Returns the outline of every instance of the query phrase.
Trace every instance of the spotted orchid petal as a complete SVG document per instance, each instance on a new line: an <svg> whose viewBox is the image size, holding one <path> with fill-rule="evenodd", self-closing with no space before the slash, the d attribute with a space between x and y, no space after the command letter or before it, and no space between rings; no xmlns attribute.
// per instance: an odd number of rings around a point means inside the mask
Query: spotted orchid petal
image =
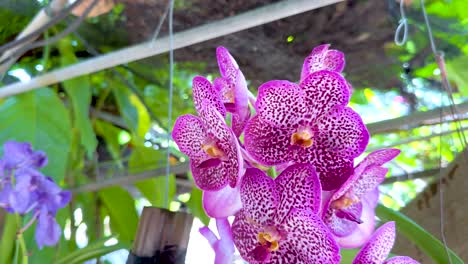
<svg viewBox="0 0 468 264"><path fill-rule="evenodd" d="M285 219L283 226L284 231L288 234L288 238L286 241L287 246L280 245L280 248L297 249L301 257L297 258L303 261L303 263L312 263L316 262L321 263L339 263L341 258L339 252L339 248L335 241L319 217L313 211L298 209L292 209L291 211ZM296 262L287 262L283 257L283 261L277 263L298 263Z"/></svg>
<svg viewBox="0 0 468 264"><path fill-rule="evenodd" d="M192 81L192 92L194 105L198 113L200 113L202 106L203 101L207 101L214 106L217 111L221 114L224 118L226 114L226 110L221 100L221 95L219 91L212 85L210 81L205 78L201 76L195 76Z"/></svg>
<svg viewBox="0 0 468 264"><path fill-rule="evenodd" d="M267 254L267 256L258 256L254 251L258 243L257 239L257 235L262 231L263 231L261 226L256 224L248 218L243 209L242 209L237 213L232 226L232 231L234 243L239 252L243 259L251 263L258 263L257 259L260 257L269 258L271 254Z"/></svg>
<svg viewBox="0 0 468 264"><path fill-rule="evenodd" d="M344 107L349 101L350 97L350 93L348 85L346 81L339 73L323 70L321 71L315 72L307 76L299 85L306 94L304 98L310 115L311 115L312 120L316 120L323 116L326 116L330 111Z"/></svg>
<svg viewBox="0 0 468 264"><path fill-rule="evenodd" d="M306 108L304 97L305 93L297 84L287 81L279 80L275 80L262 84L259 88L258 96L255 107L260 118L267 123L278 128L287 128L295 125L304 117Z"/></svg>
<svg viewBox="0 0 468 264"><path fill-rule="evenodd" d="M246 216L261 225L269 225L272 218L275 213L279 200L279 193L276 188L275 181L269 177L262 171L256 168L248 168L242 179L240 188L242 205L245 212Z"/></svg>
<svg viewBox="0 0 468 264"><path fill-rule="evenodd" d="M217 228L220 238L218 239L214 233L207 227L202 227L199 231L208 241L213 249L215 253L215 259L214 264L220 264L231 263L235 251L232 236L230 225L226 217L221 219L216 219Z"/></svg>
<svg viewBox="0 0 468 264"><path fill-rule="evenodd" d="M240 192L239 187L233 188L228 185L221 189L217 191L203 191L202 201L203 207L207 215L213 218L222 218L234 215L242 208L242 204L240 198Z"/></svg>
<svg viewBox="0 0 468 264"><path fill-rule="evenodd" d="M172 133L172 137L178 146L181 152L185 154L190 157L204 157L205 154L201 147L205 140L206 134L204 130L202 121L198 117L188 114L178 117L175 123Z"/></svg>
<svg viewBox="0 0 468 264"><path fill-rule="evenodd" d="M259 115L256 115L248 122L244 132L244 145L249 154L262 165L274 165L284 163L292 153L290 147L290 138L294 131L291 129L282 129L271 125L261 120Z"/></svg>
<svg viewBox="0 0 468 264"><path fill-rule="evenodd" d="M219 166L209 168L204 171L202 170L206 168L202 168L195 166L190 166L202 174L194 174L195 183L202 183L200 182L209 183L206 185L197 185L204 190L218 190L225 186L224 181L234 188L237 184L238 180L241 175L243 163L239 145L237 139L229 128L225 123L223 118L207 100L203 100L200 112L203 127L207 137L215 139L216 145L223 154L225 156L220 159L223 161ZM202 175L204 179L196 179L198 175ZM219 179L206 179L209 178L216 178L219 177ZM218 170L213 171L213 168L218 168Z"/></svg>
<svg viewBox="0 0 468 264"><path fill-rule="evenodd" d="M419 262L409 257L405 256L395 256L397 257L393 257L385 261L384 264L419 264Z"/></svg>
<svg viewBox="0 0 468 264"><path fill-rule="evenodd" d="M384 179L389 169L378 166L373 166L368 168L360 174L354 173L353 176L348 179L333 196L332 199L336 200L345 195L351 198L356 200L360 200L364 195L373 190L377 188Z"/></svg>
<svg viewBox="0 0 468 264"><path fill-rule="evenodd" d="M316 138L316 147L324 148L337 154L343 157L355 158L365 150L369 140L369 133L360 116L355 111L348 107L345 107L340 109L335 108L330 114L318 120L318 134Z"/></svg>
<svg viewBox="0 0 468 264"><path fill-rule="evenodd" d="M389 148L385 149L380 149L372 152L368 155L357 165L355 170L356 174L360 174L367 168L371 166L381 166L390 161L400 154L401 151L398 149L392 148Z"/></svg>
<svg viewBox="0 0 468 264"><path fill-rule="evenodd" d="M293 208L308 210L316 214L317 214L320 209L321 201L321 186L313 165L308 164L298 164L287 167L275 180L277 193L279 194L279 202L275 217L275 221L280 224Z"/></svg>
<svg viewBox="0 0 468 264"><path fill-rule="evenodd" d="M314 48L311 53L304 61L304 62L301 74L301 80L305 79L308 75L314 72L321 70L327 70L336 72L340 73L344 69L345 63L345 59L343 53L337 50L329 50L329 44L324 44Z"/></svg>
<svg viewBox="0 0 468 264"><path fill-rule="evenodd" d="M366 244L363 246L355 258L352 264L382 264L385 260L390 252L393 246L395 239L395 222L387 222L376 230L376 231Z"/></svg>
<svg viewBox="0 0 468 264"><path fill-rule="evenodd" d="M315 166L316 171L321 183L322 189L326 191L335 190L341 186L353 172L353 159L343 157L332 151L316 147L315 148L311 147L295 154L294 158L297 162L310 163Z"/></svg>
<svg viewBox="0 0 468 264"><path fill-rule="evenodd" d="M231 81L235 81L239 67L236 61L225 47L219 46L216 50L217 61L222 77L227 79Z"/></svg>

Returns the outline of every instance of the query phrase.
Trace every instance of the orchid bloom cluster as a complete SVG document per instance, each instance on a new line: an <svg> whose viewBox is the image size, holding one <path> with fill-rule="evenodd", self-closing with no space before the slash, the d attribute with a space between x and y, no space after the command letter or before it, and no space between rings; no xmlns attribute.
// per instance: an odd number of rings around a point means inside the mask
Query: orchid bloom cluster
<svg viewBox="0 0 468 264"><path fill-rule="evenodd" d="M26 143L11 141L7 141L3 146L3 156L0 160L0 206L10 213L15 213L21 215L32 214L31 220L18 232L22 233L36 221L35 239L40 250L44 246L53 246L58 242L61 234L61 229L55 218L57 211L67 205L71 198L71 193L68 191L62 191L58 185L49 177L42 174L39 169L47 165L48 160L46 154L41 151L33 151L30 143Z"/></svg>
<svg viewBox="0 0 468 264"><path fill-rule="evenodd" d="M375 209L378 199L378 185L383 181L388 170L382 166L397 156L400 151L396 149L383 149L372 152L354 167L355 159L365 151L369 138L369 134L360 116L348 106L352 89L341 73L345 64L344 53L329 49L329 45L322 45L315 48L305 60L298 83L285 80L273 80L260 85L256 99L249 91L245 78L236 61L225 47L217 47L217 58L221 76L212 82L201 76L193 78L193 100L198 115L183 115L176 120L172 135L180 150L190 158L190 165L195 184L203 191L203 207L208 215L216 219L220 238L216 237L212 231L205 227L200 230L216 253L215 263L231 263L235 245L243 259L251 263L340 263L340 249L363 247L353 263L418 263L407 257L398 257L385 261L395 238L395 223L387 223L374 233L375 223ZM228 215L235 217L231 227L227 219ZM251 115L251 106L256 114Z"/></svg>

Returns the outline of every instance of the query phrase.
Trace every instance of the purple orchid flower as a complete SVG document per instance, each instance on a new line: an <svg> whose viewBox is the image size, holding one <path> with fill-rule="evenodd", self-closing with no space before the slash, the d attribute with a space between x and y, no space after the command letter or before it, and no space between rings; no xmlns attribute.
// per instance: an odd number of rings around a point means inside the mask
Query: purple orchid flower
<svg viewBox="0 0 468 264"><path fill-rule="evenodd" d="M344 54L337 50L329 50L329 44L324 44L314 48L311 53L304 61L303 67L301 73L301 82L310 74L317 71L324 70L332 71L340 73L344 69L345 65L345 61Z"/></svg>
<svg viewBox="0 0 468 264"><path fill-rule="evenodd" d="M235 188L242 172L243 163L237 139L230 128L226 125L222 116L215 108L212 103L205 99L202 103L201 107L199 111L200 117L189 115L180 116L176 121L172 134L173 138L183 153L190 157L191 170L196 184L200 189L208 191L217 191L229 184L230 188Z"/></svg>
<svg viewBox="0 0 468 264"><path fill-rule="evenodd" d="M248 105L249 95L245 78L237 63L226 48L219 46L216 51L218 64L221 75L221 77L214 80L214 85L216 89L220 93L222 101L227 111L232 113L232 128L236 136L240 136L245 127L246 123L250 117L250 110Z"/></svg>
<svg viewBox="0 0 468 264"><path fill-rule="evenodd" d="M309 164L296 164L287 168L274 180L257 168L248 168L242 180L240 190L243 207L236 215L232 226L232 230L234 242L242 257L250 263L309 263L313 262L328 263L340 263L339 248L325 225L317 214L320 209L321 195L321 186L313 166Z"/></svg>
<svg viewBox="0 0 468 264"><path fill-rule="evenodd" d="M259 87L259 93L255 107L258 113L247 124L244 137L245 141L245 147L249 154L261 164L269 166L282 164L292 161L302 163L310 163L315 166L324 191L338 189L349 177L353 172L353 159L363 152L368 142L369 134L360 116L350 108L346 106L349 101L350 91L346 81L339 73L323 70L311 73L298 85L292 82L280 80L270 81Z"/></svg>
<svg viewBox="0 0 468 264"><path fill-rule="evenodd" d="M227 218L221 218L216 220L217 229L219 234L219 240L216 236L208 227L203 227L199 229L199 232L206 238L213 249L215 253L215 264L223 264L232 263L233 256L235 251L234 246L232 235L231 227L229 222Z"/></svg>
<svg viewBox="0 0 468 264"><path fill-rule="evenodd" d="M349 248L359 247L367 241L372 234L375 224L375 206L377 205L379 193L378 187L385 178L388 169L381 166L397 157L401 150L389 148L391 149L382 149L372 152L361 162L356 167L353 174L331 197L324 207L323 216L324 221L336 237L340 247Z"/></svg>
<svg viewBox="0 0 468 264"><path fill-rule="evenodd" d="M390 252L394 244L396 234L395 229L395 222L387 222L379 228L376 231L366 244L363 246L354 259L353 264L416 264L420 263L409 257L401 256L395 257L385 260Z"/></svg>

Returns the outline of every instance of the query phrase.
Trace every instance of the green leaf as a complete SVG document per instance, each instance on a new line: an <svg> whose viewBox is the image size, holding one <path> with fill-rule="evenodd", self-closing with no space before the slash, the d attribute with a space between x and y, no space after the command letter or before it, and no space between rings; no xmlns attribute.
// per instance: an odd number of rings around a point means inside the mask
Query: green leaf
<svg viewBox="0 0 468 264"><path fill-rule="evenodd" d="M341 249L340 253L341 255L341 264L352 264L353 261L355 257L359 251L359 249Z"/></svg>
<svg viewBox="0 0 468 264"><path fill-rule="evenodd" d="M168 208L176 193L176 186L175 175L169 175L169 183L167 192L166 190L166 178L167 177L155 174L153 179L144 180L137 183L135 185L145 197L150 201L152 205L157 207ZM129 173L138 173L165 166L165 152L142 146L137 146L133 151L130 157L129 164ZM168 198L166 204L165 201L166 194Z"/></svg>
<svg viewBox="0 0 468 264"><path fill-rule="evenodd" d="M379 204L376 209L377 215L384 221L395 221L398 232L402 234L416 245L427 255L432 258L435 263L440 264L444 264L449 263L444 245L435 237L402 213L393 210ZM452 250L448 249L453 264L463 264L464 262Z"/></svg>
<svg viewBox="0 0 468 264"><path fill-rule="evenodd" d="M119 141L119 135L122 130L109 123L100 120L96 120L95 124L96 132L96 133L104 139L106 147L114 160L119 161L120 161L121 157Z"/></svg>
<svg viewBox="0 0 468 264"><path fill-rule="evenodd" d="M166 190L165 192L166 186L166 177L162 176L138 182L135 185L146 199L154 206L162 208L169 208L170 203L173 199L176 193L176 186L175 175L169 175L169 190L167 193L168 198L166 204L165 202Z"/></svg>
<svg viewBox="0 0 468 264"><path fill-rule="evenodd" d="M200 220L204 225L208 226L210 219L206 214L203 208L202 203L202 191L195 187L192 190L191 194L190 199L186 204L189 209L194 216L200 219Z"/></svg>
<svg viewBox="0 0 468 264"><path fill-rule="evenodd" d="M74 251L56 261L55 264L80 264L85 262L85 261L93 259L110 253L122 249L129 249L131 245L127 242L123 242L119 241L117 244L109 246L105 246L105 243L113 237L109 238L105 238L88 245L87 247Z"/></svg>
<svg viewBox="0 0 468 264"><path fill-rule="evenodd" d="M120 239L124 241L129 241L133 240L135 235L138 223L138 215L135 206L133 197L124 189L116 186L103 189L98 194L104 205L107 209L109 213L110 218L111 228L118 234Z"/></svg>
<svg viewBox="0 0 468 264"><path fill-rule="evenodd" d="M113 93L115 97L122 116L133 134L138 136L142 140L148 131L151 125L151 120L149 115L146 109L136 95L132 93L127 87L117 82L113 82Z"/></svg>
<svg viewBox="0 0 468 264"><path fill-rule="evenodd" d="M460 91L462 96L468 96L468 76L467 72L468 66L468 56L462 56L447 62L446 65L448 78L456 83L458 88Z"/></svg>
<svg viewBox="0 0 468 264"><path fill-rule="evenodd" d="M58 97L53 91L47 88L43 88L8 98L0 107L0 115L3 119L0 123L0 145L9 140L26 141L31 142L35 150L42 150L46 152L49 160L48 164L43 170L44 173L50 176L57 182L61 181L64 177L68 154L70 150L71 140L71 126L69 116L67 111Z"/></svg>
<svg viewBox="0 0 468 264"><path fill-rule="evenodd" d="M4 219L3 232L0 232L2 234L0 242L0 263L10 263L12 260L13 252L15 245L17 226L15 216L7 213Z"/></svg>
<svg viewBox="0 0 468 264"><path fill-rule="evenodd" d="M70 80L64 81L63 84L64 88L71 100L71 103L73 107L73 123L74 127L79 129L81 141L81 143L87 152L88 156L91 156L97 145L97 141L89 116L89 106L91 103L91 99L92 93L88 76L82 76ZM69 39L64 39L59 42L58 47L61 55L60 59L62 66L64 66L76 63L78 60L75 55Z"/></svg>

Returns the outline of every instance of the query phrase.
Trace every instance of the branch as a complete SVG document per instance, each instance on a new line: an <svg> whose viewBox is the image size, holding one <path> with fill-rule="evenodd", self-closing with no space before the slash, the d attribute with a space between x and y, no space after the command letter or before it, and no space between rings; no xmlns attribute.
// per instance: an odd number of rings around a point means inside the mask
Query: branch
<svg viewBox="0 0 468 264"><path fill-rule="evenodd" d="M244 13L178 33L173 36L174 49L178 49L250 28L328 5L343 1L344 0L283 0L283 1L258 8ZM92 73L119 65L164 53L169 51L169 38L165 37L155 41L150 41L103 55L98 57L86 60L45 74L34 78L24 83L19 82L8 85L0 89L0 98L18 94L35 89L53 84L80 76Z"/></svg>

